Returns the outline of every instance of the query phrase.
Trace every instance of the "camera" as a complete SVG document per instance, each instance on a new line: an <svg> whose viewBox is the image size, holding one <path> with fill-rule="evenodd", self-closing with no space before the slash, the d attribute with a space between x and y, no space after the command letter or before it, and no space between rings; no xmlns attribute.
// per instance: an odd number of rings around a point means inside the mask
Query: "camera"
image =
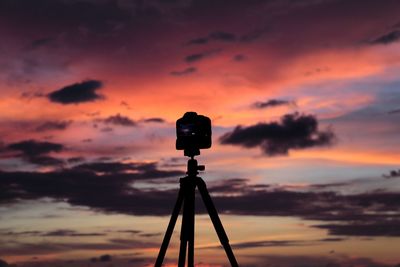
<svg viewBox="0 0 400 267"><path fill-rule="evenodd" d="M211 121L207 116L199 115L195 112L186 112L183 117L176 121L176 133L177 137L176 142L176 150L184 150L184 155L192 157L200 154L200 149L206 149L210 148L212 143L211 138Z"/></svg>

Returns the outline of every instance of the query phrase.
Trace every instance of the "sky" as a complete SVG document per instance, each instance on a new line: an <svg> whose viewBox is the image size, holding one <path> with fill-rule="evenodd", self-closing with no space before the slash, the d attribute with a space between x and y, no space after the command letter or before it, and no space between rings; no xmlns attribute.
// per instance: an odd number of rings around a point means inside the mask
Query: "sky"
<svg viewBox="0 0 400 267"><path fill-rule="evenodd" d="M400 1L346 0L147 0L0 0L0 266L46 267L51 266L153 266L177 196L180 178L185 176L187 158L175 146L175 122L188 110L210 117L212 124L212 148L203 150L196 159L207 168L200 175L206 182L240 266L256 267L329 266L387 267L399 266L400 222L400 14ZM199 267L221 267L229 264L200 198L196 198L195 264ZM176 266L179 248L180 217L165 258L165 266Z"/></svg>

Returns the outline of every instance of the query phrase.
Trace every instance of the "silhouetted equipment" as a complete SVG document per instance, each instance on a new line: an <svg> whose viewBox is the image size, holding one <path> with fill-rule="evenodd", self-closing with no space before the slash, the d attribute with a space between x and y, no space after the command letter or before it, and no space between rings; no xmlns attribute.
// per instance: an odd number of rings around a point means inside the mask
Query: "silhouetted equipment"
<svg viewBox="0 0 400 267"><path fill-rule="evenodd" d="M207 116L199 115L195 112L186 112L183 117L177 120L176 125L176 132L177 136L176 143L176 150L184 150L184 155L187 156L192 157L200 154L200 149L207 149L211 147L211 121Z"/></svg>
<svg viewBox="0 0 400 267"><path fill-rule="evenodd" d="M210 196L204 180L200 177L198 177L199 171L205 171L205 165L199 165L193 156L200 155L200 149L211 148L211 122L209 118L193 112L188 112L182 117L176 121L177 131L176 150L184 150L184 155L190 157L187 164L187 176L180 179L180 188L175 206L174 206L172 214L154 267L161 267L180 211L183 205L182 221L180 239L180 247L178 263L178 267L185 267L187 253L187 267L194 267L194 247L195 225L195 189L197 187L221 243L232 267L239 267L234 255L227 236L220 219L217 211Z"/></svg>

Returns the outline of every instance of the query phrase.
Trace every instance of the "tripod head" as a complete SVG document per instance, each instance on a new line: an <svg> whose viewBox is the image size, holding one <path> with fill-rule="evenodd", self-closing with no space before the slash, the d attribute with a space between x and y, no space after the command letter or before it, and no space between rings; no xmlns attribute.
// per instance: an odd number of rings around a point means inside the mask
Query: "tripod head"
<svg viewBox="0 0 400 267"><path fill-rule="evenodd" d="M203 171L205 170L205 166L203 165L198 165L198 163L196 159L195 160L193 155L188 161L187 164L187 172L186 172L188 176L191 176L196 177L199 172L199 171Z"/></svg>

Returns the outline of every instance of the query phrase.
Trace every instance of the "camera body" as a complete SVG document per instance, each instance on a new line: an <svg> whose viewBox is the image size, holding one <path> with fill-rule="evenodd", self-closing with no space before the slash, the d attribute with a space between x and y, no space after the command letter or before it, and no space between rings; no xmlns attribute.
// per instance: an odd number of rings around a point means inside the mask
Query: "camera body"
<svg viewBox="0 0 400 267"><path fill-rule="evenodd" d="M176 133L177 137L176 142L176 150L184 150L185 156L194 156L200 154L200 149L206 149L210 148L212 143L211 138L212 134L211 129L211 121L207 116L199 115L195 112L186 112L183 117L176 121Z"/></svg>

